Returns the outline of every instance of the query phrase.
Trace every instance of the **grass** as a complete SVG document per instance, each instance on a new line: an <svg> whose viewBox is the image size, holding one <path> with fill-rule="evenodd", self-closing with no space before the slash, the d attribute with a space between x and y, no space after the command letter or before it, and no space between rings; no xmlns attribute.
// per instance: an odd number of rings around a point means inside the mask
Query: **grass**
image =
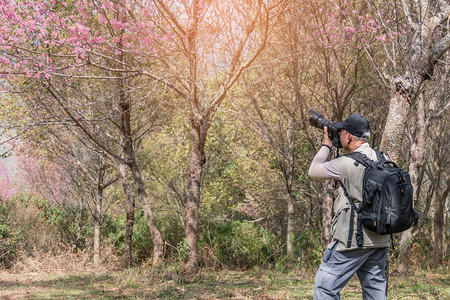
<svg viewBox="0 0 450 300"><path fill-rule="evenodd" d="M0 273L0 299L7 299L312 299L313 289L314 273L302 272L283 273L272 271L257 271L203 270L194 283L187 283L172 270L161 271L157 272L139 268L129 270L100 273L83 272L75 273L32 273L22 274ZM447 268L433 272L429 271L407 276L390 275L389 290L388 299L450 299L450 278ZM342 291L342 299L361 299L361 291L358 280L355 276Z"/></svg>

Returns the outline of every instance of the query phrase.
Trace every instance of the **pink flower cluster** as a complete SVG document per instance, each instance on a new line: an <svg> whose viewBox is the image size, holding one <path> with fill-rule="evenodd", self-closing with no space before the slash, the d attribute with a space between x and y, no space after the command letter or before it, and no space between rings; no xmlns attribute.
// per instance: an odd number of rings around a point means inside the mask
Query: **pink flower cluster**
<svg viewBox="0 0 450 300"><path fill-rule="evenodd" d="M148 5L138 10L126 0L104 0L94 1L78 0L70 8L66 2L57 2L53 0L26 0L18 2L13 0L0 0L0 68L0 77L5 78L23 76L29 78L44 79L59 73L81 72L86 71L79 66L87 66L92 62L107 56L119 55L126 51L132 53L134 57L145 56L149 54L154 55L152 46L157 39L161 43L170 42L173 37L166 33L162 34L154 27L152 15L154 11L152 1L141 5Z"/></svg>
<svg viewBox="0 0 450 300"><path fill-rule="evenodd" d="M245 216L256 219L264 217L269 216L273 210L272 207L274 205L260 197L255 197L247 195L244 202L238 204L237 210Z"/></svg>
<svg viewBox="0 0 450 300"><path fill-rule="evenodd" d="M399 32L389 28L393 18L395 18L395 10L392 17L384 16L381 14L375 17L368 14L359 15L357 10L353 9L350 3L347 2L341 6L336 6L330 3L319 9L319 14L311 13L311 17L317 21L314 26L314 30L311 34L311 39L318 41L326 48L330 48L337 50L350 43L355 41L360 43L359 49L363 46L370 46L375 41L390 42L397 38L402 34L406 34L406 31Z"/></svg>
<svg viewBox="0 0 450 300"><path fill-rule="evenodd" d="M39 196L51 201L56 201L61 202L66 201L70 201L69 193L68 189L70 186L69 180L63 168L59 165L51 162L31 153L19 156L17 165L18 171L16 177L18 185L24 188L23 192L32 196Z"/></svg>

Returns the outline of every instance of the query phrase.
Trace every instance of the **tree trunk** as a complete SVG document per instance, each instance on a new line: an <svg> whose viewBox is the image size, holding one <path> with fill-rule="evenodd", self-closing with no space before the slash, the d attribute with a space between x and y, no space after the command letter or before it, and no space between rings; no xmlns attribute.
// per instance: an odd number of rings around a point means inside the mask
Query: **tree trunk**
<svg viewBox="0 0 450 300"><path fill-rule="evenodd" d="M288 144L287 155L287 164L285 172L286 179L287 199L287 255L292 256L294 251L293 247L294 227L294 214L295 210L294 205L294 199L292 195L292 187L294 167L294 157L295 139L294 135L295 129L295 116L290 115L288 120L287 139ZM292 61L292 82L293 94L292 101L289 108L289 114L291 114L300 106L301 114L304 111L302 97L301 98L300 75L300 69L297 55L299 54L298 46L299 44L298 29L294 22L289 22L289 35L291 39L290 48L290 54ZM302 118L302 122L304 122L304 118Z"/></svg>
<svg viewBox="0 0 450 300"><path fill-rule="evenodd" d="M287 202L287 252L287 256L293 256L294 218L294 200L292 194L292 188L294 165L294 121L290 117L288 121L287 136L287 148L285 160L286 160L285 165L286 170L285 171L286 190Z"/></svg>
<svg viewBox="0 0 450 300"><path fill-rule="evenodd" d="M287 198L287 250L287 255L291 257L293 255L294 249L293 245L294 239L294 200L290 192L287 192L286 196Z"/></svg>
<svg viewBox="0 0 450 300"><path fill-rule="evenodd" d="M409 229L401 233L401 235L399 243L399 254L397 260L397 270L398 272L403 274L408 273L409 253L412 243L412 228Z"/></svg>
<svg viewBox="0 0 450 300"><path fill-rule="evenodd" d="M122 184L124 192L126 196L127 203L126 220L126 228L124 246L124 264L125 268L131 267L132 263L132 239L134 222L135 214L135 199L133 195L132 188L128 179L127 169L126 171L127 166L122 163L119 168L122 180Z"/></svg>
<svg viewBox="0 0 450 300"><path fill-rule="evenodd" d="M189 100L191 104L191 121L192 143L189 162L188 173L188 183L186 199L185 214L186 221L185 226L185 238L189 248L188 256L185 265L185 274L187 278L193 277L198 273L199 269L198 240L198 234L200 194L203 166L205 162L205 157L204 148L209 124L202 115L202 109L199 102L197 86L196 84L197 78L197 48L196 44L197 40L198 10L199 1L193 1L192 12L192 24L187 35L189 52L188 56L189 64Z"/></svg>
<svg viewBox="0 0 450 300"><path fill-rule="evenodd" d="M94 267L98 267L99 266L100 258L100 247L101 225L101 220L102 198L102 191L98 189L94 208L93 219L94 226L93 235L93 261Z"/></svg>
<svg viewBox="0 0 450 300"><path fill-rule="evenodd" d="M442 152L446 151L445 146L446 135L443 135L435 139L437 140L434 146L433 164L435 177L434 175L433 181L435 186L435 204L433 230L434 239L433 256L433 260L436 266L441 265L443 259L444 249L444 218L446 211L445 207L450 189L450 177L447 171L447 166L445 163L446 160ZM441 125L436 127L445 130L446 126ZM441 124L446 121L444 119L438 121Z"/></svg>
<svg viewBox="0 0 450 300"><path fill-rule="evenodd" d="M418 197L418 193L420 189L418 178L420 169L423 165L425 149L425 111L424 94L422 93L418 96L418 101L415 122L416 126L411 147L411 161L409 167L409 172L414 191L413 194L413 203L416 203ZM399 254L397 264L397 268L400 273L408 273L409 252L411 245L412 233L412 229L406 231L402 232L399 247Z"/></svg>
<svg viewBox="0 0 450 300"><path fill-rule="evenodd" d="M448 196L449 189L447 184L447 188L443 191L442 189L441 182L438 182L435 192L436 200L434 218L434 227L433 233L434 237L433 258L434 264L439 267L442 263L443 257L443 247L444 233L443 235L444 222L445 204L447 200Z"/></svg>
<svg viewBox="0 0 450 300"><path fill-rule="evenodd" d="M407 60L402 63L409 68L395 74L396 78L391 78L391 98L389 112L382 138L380 150L384 151L388 151L392 159L397 162L400 157L400 153L401 145L411 107L411 102L416 96L420 96L420 91L425 81L430 79L433 75L435 65L442 56L450 48L450 36L447 32L442 31L443 35L439 35L435 32L440 24L447 21L450 10L450 5L444 1L438 2L441 11L435 15L426 13L417 16L413 16L409 14L416 10L414 8L415 3L406 1L401 3L406 14L406 19L411 29L415 31L408 50L403 57ZM398 272L407 272L407 261L410 245L412 229L402 233L400 244L400 253L398 259ZM413 153L419 157L412 157L413 170L413 174L420 161L420 153ZM421 120L413 120L417 123Z"/></svg>
<svg viewBox="0 0 450 300"><path fill-rule="evenodd" d="M410 109L410 103L407 95L410 90L398 90L397 87L400 83L393 82L392 93L390 104L389 112L380 144L380 151L388 152L393 161L399 161L401 146L405 130L407 117Z"/></svg>
<svg viewBox="0 0 450 300"><path fill-rule="evenodd" d="M401 63L408 68L399 72L391 80L391 98L389 112L380 147L383 151L389 150L392 158L395 160L399 159L400 148L408 114L410 109L412 99L419 94L424 82L432 78L435 65L450 47L450 34L442 30L443 35L439 35L435 32L440 24L448 20L450 9L450 5L444 1L439 2L441 12L433 14L424 13L418 16L407 15L418 9L413 2L406 1L401 3L405 12L407 12L406 19L410 28L414 30L413 38L410 43L410 47L404 57L405 61Z"/></svg>
<svg viewBox="0 0 450 300"><path fill-rule="evenodd" d="M191 2L192 6L189 12L190 18L189 27L184 34L187 40L186 55L188 59L189 74L187 79L188 83L188 99L190 104L191 116L192 143L189 162L188 184L186 200L185 215L186 219L185 230L185 235L186 241L189 247L189 252L185 267L185 271L187 278L197 274L199 269L198 244L198 229L200 197L200 192L203 168L205 161L205 155L204 150L207 133L211 125L214 115L225 97L227 92L236 81L245 69L252 63L261 52L265 45L268 23L266 23L266 29L264 35L264 41L255 51L254 55L248 54L245 60L243 51L249 40L249 36L255 28L255 24L261 15L262 2L258 1L258 10L253 16L241 39L237 38L232 40L233 43L237 42L237 47L233 52L224 82L211 101L202 102L199 96L199 84L197 75L199 63L198 58L197 38L199 23L202 19L202 1L196 0ZM230 45L232 49L234 45Z"/></svg>
<svg viewBox="0 0 450 300"><path fill-rule="evenodd" d="M94 226L93 235L93 262L95 267L98 267L100 260L100 242L101 232L102 218L101 214L102 210L103 195L104 187L104 181L105 167L102 162L98 171L98 177L96 195L94 206L93 219Z"/></svg>
<svg viewBox="0 0 450 300"><path fill-rule="evenodd" d="M409 167L409 172L414 189L414 204L418 198L419 182L418 180L420 172L420 168L423 166L425 151L425 134L426 130L425 117L425 105L424 96L422 92L418 98L418 101L415 122L416 126L412 144L411 145L411 161Z"/></svg>
<svg viewBox="0 0 450 300"><path fill-rule="evenodd" d="M326 248L331 241L332 237L331 231L331 227L333 207L333 200L334 190L332 181L328 180L325 182L324 195L324 200L322 206L322 223L323 225L321 238L323 247Z"/></svg>
<svg viewBox="0 0 450 300"><path fill-rule="evenodd" d="M151 236L153 244L153 258L152 263L154 267L159 265L162 263L164 254L164 245L161 234L157 228L149 202L147 192L146 194L144 183L138 166L134 149L131 131L131 104L128 94L126 96L124 79L121 79L119 83L120 90L119 101L120 99L119 106L121 113L121 139L124 143L123 148L124 154L126 158L126 163L129 167L136 185L137 193L138 198L142 205L142 208L146 217L147 223Z"/></svg>
<svg viewBox="0 0 450 300"><path fill-rule="evenodd" d="M141 176L135 159L130 162L130 166L133 177L137 187L137 195L142 205L142 208L146 217L148 227L152 238L153 246L153 256L152 263L153 267L159 266L162 262L164 257L164 243L161 234L157 228L149 202L147 193L146 193L144 184Z"/></svg>
<svg viewBox="0 0 450 300"><path fill-rule="evenodd" d="M185 266L185 275L189 278L196 275L199 270L198 237L199 209L201 190L201 185L203 166L206 160L204 149L206 140L207 132L210 126L209 120L205 121L204 119L197 119L192 115L192 146L190 154L187 193L185 211L186 222L185 229L185 236L189 249L188 257Z"/></svg>

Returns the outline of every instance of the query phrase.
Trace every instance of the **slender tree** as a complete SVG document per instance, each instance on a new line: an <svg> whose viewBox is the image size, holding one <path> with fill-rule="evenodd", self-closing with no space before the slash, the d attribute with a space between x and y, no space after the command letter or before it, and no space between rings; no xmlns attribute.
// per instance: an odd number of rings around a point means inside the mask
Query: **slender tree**
<svg viewBox="0 0 450 300"><path fill-rule="evenodd" d="M178 6L169 6L167 2L160 0L154 1L165 22L162 28L172 28L168 35L173 42L170 54L182 53L182 57L173 60L173 55L166 57L165 62L171 77L177 80L172 84L179 94L189 102L190 108L189 116L192 136L192 140L189 163L187 193L185 207L185 236L189 249L189 254L186 262L185 269L187 276L194 275L199 271L198 239L199 213L201 194L201 186L203 167L206 160L205 145L209 130L216 112L225 98L228 90L232 87L245 69L249 67L264 48L273 15L283 10L284 1L272 2L259 1L251 2L242 1L208 2L194 0Z"/></svg>

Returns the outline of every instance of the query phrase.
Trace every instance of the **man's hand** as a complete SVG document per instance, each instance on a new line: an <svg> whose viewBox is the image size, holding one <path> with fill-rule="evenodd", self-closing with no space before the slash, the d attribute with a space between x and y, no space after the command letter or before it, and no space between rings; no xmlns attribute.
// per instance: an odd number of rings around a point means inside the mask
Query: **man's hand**
<svg viewBox="0 0 450 300"><path fill-rule="evenodd" d="M328 135L328 129L325 125L324 130L324 137L323 144L324 144L330 147L331 149L332 145L332 142L329 136Z"/></svg>

